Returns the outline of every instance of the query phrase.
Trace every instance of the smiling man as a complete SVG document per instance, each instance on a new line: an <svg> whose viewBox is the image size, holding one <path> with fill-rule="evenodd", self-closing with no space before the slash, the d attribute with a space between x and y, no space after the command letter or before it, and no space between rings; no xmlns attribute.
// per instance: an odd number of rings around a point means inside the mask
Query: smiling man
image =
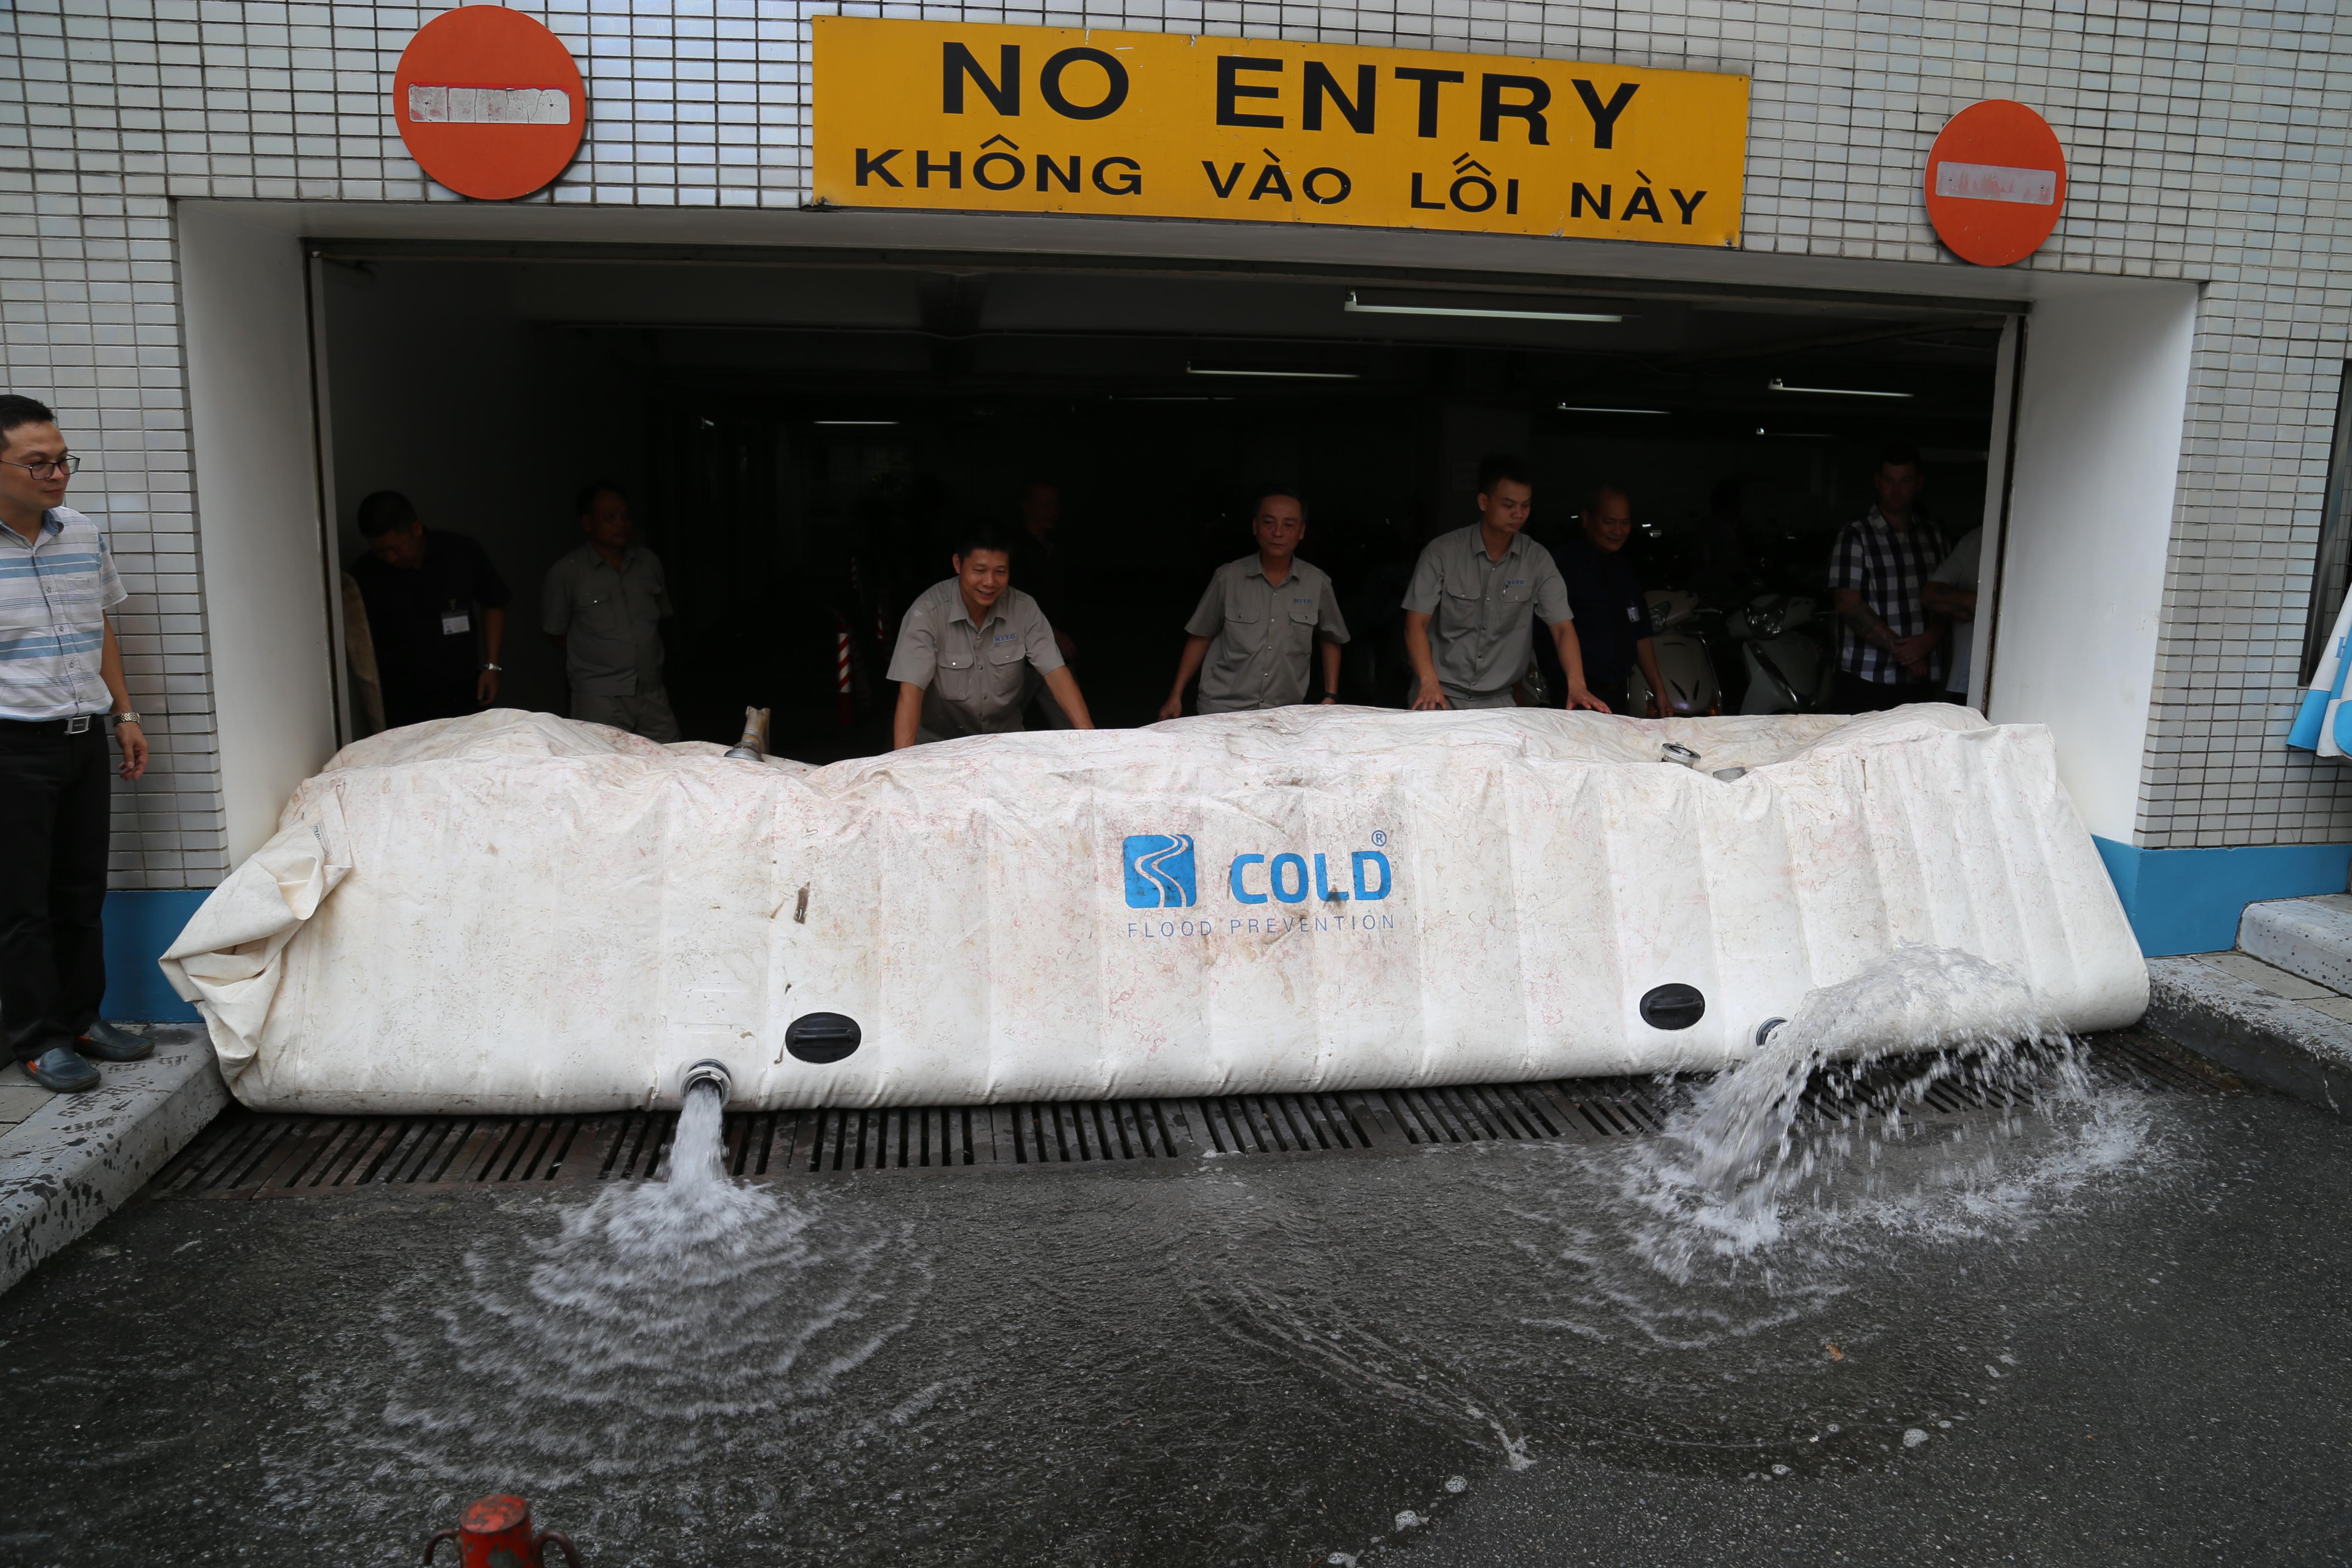
<svg viewBox="0 0 2352 1568"><path fill-rule="evenodd" d="M954 575L920 594L907 610L887 678L900 686L893 723L893 750L959 736L1021 731L1026 670L1034 666L1075 730L1096 728L1075 680L1066 668L1049 623L1032 597L1011 586L1011 555L1005 542L992 533L977 530L964 533L950 559Z"/></svg>
<svg viewBox="0 0 2352 1568"><path fill-rule="evenodd" d="M1518 703L1517 689L1529 666L1533 620L1541 619L1554 639L1567 679L1566 707L1609 711L1609 704L1588 689L1566 585L1549 552L1522 532L1531 514L1533 489L1523 463L1499 453L1481 462L1476 500L1480 521L1431 540L1420 556L1402 606L1406 612L1406 652L1417 677L1413 710L1511 707Z"/></svg>
<svg viewBox="0 0 2352 1568"><path fill-rule="evenodd" d="M1335 702L1342 652L1349 634L1328 574L1296 556L1307 531L1304 502L1287 490L1271 489L1259 497L1253 510L1253 531L1259 551L1219 568L1186 627L1188 637L1171 694L1158 714L1163 720L1181 717L1184 689L1196 672L1201 676L1196 710L1203 714L1251 710L1306 702L1314 648L1321 647L1324 703Z"/></svg>
<svg viewBox="0 0 2352 1568"><path fill-rule="evenodd" d="M152 1051L152 1042L97 1021L105 984L101 926L110 835L109 719L121 750L121 777L135 782L146 769L148 744L127 692L116 628L106 612L125 599L104 533L89 519L61 503L79 460L68 451L50 409L29 397L0 395L0 797L6 800L7 828L0 839L0 1035L32 1081L61 1093L96 1088L100 1077L91 1060L134 1061Z"/></svg>

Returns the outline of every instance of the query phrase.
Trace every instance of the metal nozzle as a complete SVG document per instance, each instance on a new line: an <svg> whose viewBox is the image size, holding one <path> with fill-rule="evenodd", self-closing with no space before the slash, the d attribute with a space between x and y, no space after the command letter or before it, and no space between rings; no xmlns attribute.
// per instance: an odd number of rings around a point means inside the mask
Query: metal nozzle
<svg viewBox="0 0 2352 1568"><path fill-rule="evenodd" d="M737 744L723 753L726 758L756 762L763 761L768 742L770 710L747 708L743 731Z"/></svg>
<svg viewBox="0 0 2352 1568"><path fill-rule="evenodd" d="M731 1073L725 1064L715 1059L705 1058L686 1068L680 1083L680 1100L688 1099L698 1085L708 1083L715 1087L722 1103L731 1097Z"/></svg>
<svg viewBox="0 0 2352 1568"><path fill-rule="evenodd" d="M1753 1037L1753 1045L1759 1049L1765 1046L1769 1037L1774 1031L1787 1023L1787 1019L1780 1017L1771 1017L1758 1026Z"/></svg>

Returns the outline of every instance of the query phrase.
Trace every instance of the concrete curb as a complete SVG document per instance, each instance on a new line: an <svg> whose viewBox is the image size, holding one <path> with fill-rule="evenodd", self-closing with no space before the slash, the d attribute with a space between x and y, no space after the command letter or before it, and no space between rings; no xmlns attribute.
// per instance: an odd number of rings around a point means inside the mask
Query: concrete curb
<svg viewBox="0 0 2352 1568"><path fill-rule="evenodd" d="M100 1064L103 1085L87 1094L59 1095L0 1137L0 1291L14 1285L47 1258L85 1234L136 1192L226 1106L229 1098L202 1026L158 1025L153 1030L160 1042L154 1056L135 1064Z"/></svg>
<svg viewBox="0 0 2352 1568"><path fill-rule="evenodd" d="M2215 1060L2240 1076L2344 1115L2352 1114L2352 1025L2306 1005L2273 994L2190 956L2149 959L2150 1001L2144 1026Z"/></svg>
<svg viewBox="0 0 2352 1568"><path fill-rule="evenodd" d="M2247 906L2241 919L2238 948L2274 966L2341 994L2352 994L2352 895L2336 895L2261 902Z"/></svg>

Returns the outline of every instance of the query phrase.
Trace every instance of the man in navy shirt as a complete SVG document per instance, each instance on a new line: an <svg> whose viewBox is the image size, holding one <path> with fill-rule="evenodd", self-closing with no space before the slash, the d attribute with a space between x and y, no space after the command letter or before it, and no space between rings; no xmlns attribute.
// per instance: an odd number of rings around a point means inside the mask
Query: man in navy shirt
<svg viewBox="0 0 2352 1568"><path fill-rule="evenodd" d="M408 499L397 492L381 490L362 500L357 521L369 551L348 568L363 595L389 728L474 713L497 701L502 668L499 660L509 590L479 544L464 535L425 527Z"/></svg>
<svg viewBox="0 0 2352 1568"><path fill-rule="evenodd" d="M1559 560L1581 640L1587 686L1619 715L1672 717L1671 702L1655 658L1653 626L1643 588L1622 553L1633 526L1627 492L1614 484L1602 484L1597 489L1580 518L1580 531L1559 551ZM1629 679L1637 665L1653 693L1653 712L1638 714L1628 700Z"/></svg>

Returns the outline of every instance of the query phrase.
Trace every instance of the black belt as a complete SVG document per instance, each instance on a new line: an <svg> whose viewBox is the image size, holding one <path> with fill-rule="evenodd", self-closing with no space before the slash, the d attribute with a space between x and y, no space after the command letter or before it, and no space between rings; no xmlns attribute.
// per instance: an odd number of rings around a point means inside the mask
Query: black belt
<svg viewBox="0 0 2352 1568"><path fill-rule="evenodd" d="M79 735L101 726L105 715L91 714L48 721L24 721L0 718L0 732L58 735Z"/></svg>

